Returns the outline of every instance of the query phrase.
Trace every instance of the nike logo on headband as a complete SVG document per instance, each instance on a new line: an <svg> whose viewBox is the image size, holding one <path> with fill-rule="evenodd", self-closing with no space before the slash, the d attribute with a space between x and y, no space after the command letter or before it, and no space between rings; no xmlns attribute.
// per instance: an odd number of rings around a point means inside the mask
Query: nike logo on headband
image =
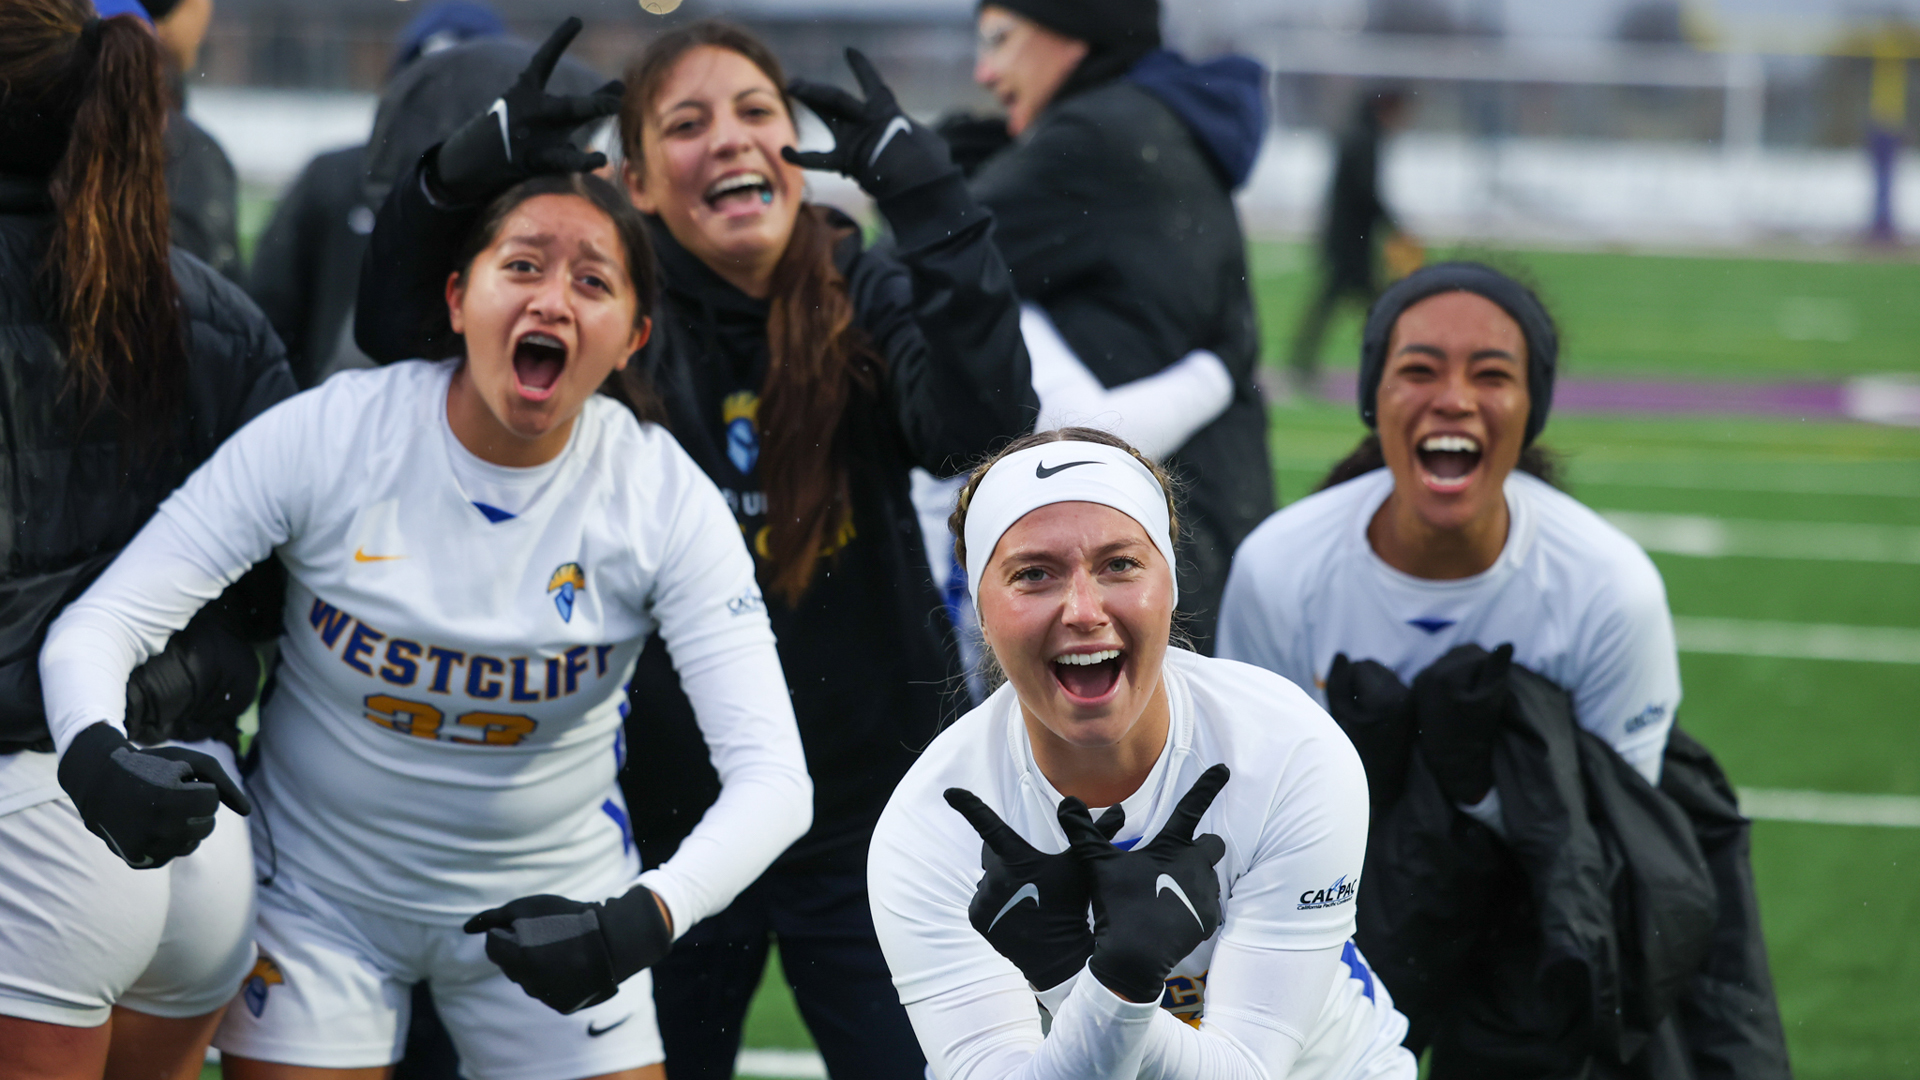
<svg viewBox="0 0 1920 1080"><path fill-rule="evenodd" d="M1036 469L1035 474L1037 479L1046 479L1060 472L1073 467L1089 464L1099 464L1100 462L1093 460L1072 461L1053 467L1048 467L1041 463L1036 463Z"/></svg>

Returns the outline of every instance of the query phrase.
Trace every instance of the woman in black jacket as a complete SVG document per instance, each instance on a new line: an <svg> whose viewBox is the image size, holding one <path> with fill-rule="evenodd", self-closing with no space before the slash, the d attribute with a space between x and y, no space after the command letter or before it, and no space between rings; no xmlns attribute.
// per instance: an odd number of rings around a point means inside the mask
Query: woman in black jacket
<svg viewBox="0 0 1920 1080"><path fill-rule="evenodd" d="M630 68L620 116L629 192L653 223L664 288L653 337L635 365L629 400L662 417L728 498L757 561L816 789L814 828L726 911L689 931L655 973L660 1023L674 1080L731 1075L743 1018L775 937L809 1025L835 1077L919 1077L923 1061L878 949L867 908L864 863L870 831L898 779L937 730L959 680L940 597L934 589L908 489L913 465L946 474L1031 425L1036 406L1009 275L989 236L991 217L972 200L937 136L906 118L862 56L849 55L867 98L798 83L790 91L827 120L837 139L831 154L797 155L792 103L776 57L748 32L707 21L662 34ZM463 216L514 162L583 166L587 157L555 145L504 148L492 115L425 157L421 177L404 179L381 211L363 277L357 335L368 354L386 361L445 347L442 254ZM707 753L663 650L649 647L634 675L626 776L636 836L649 865L671 854L718 790ZM804 165L848 172L872 195L897 236L897 259L865 250L852 220L804 201ZM590 104L535 97L518 87L503 97L510 138L536 140L541 115L559 131L592 113Z"/></svg>
<svg viewBox="0 0 1920 1080"><path fill-rule="evenodd" d="M294 390L277 340L255 307L204 264L168 245L163 57L150 31L131 16L99 20L87 0L13 0L0 6L0 85L9 89L0 117L0 460L7 503L0 555L0 899L0 1074L46 1076L198 1076L212 1027L253 960L251 863L246 827L218 804L244 808L231 755L234 720L252 698L260 670L253 650L214 614L193 624L133 678L125 712L54 752L41 703L36 657L47 626L138 531L163 499L236 428ZM148 809L171 803L200 819L179 833L156 833Z"/></svg>

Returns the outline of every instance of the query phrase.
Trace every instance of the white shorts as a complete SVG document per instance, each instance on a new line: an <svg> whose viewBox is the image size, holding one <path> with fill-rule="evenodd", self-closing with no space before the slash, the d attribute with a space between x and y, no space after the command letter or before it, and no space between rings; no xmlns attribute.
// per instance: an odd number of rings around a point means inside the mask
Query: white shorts
<svg viewBox="0 0 1920 1080"><path fill-rule="evenodd" d="M327 898L282 870L260 893L258 924L259 959L213 1040L223 1054L269 1062L323 1068L371 1068L399 1061L409 1027L412 984L428 981L436 1007L458 1051L464 1076L472 1080L572 1080L659 1063L665 1058L655 1019L650 972L628 979L610 1001L564 1016L528 995L485 956L484 936L467 934L460 927L420 923Z"/></svg>
<svg viewBox="0 0 1920 1080"><path fill-rule="evenodd" d="M63 796L0 816L0 1015L74 1027L96 1027L106 1022L115 1003L149 1015L176 1018L206 1015L228 1002L253 963L253 864L247 822L222 805L213 832L193 853L156 869L132 870L86 828L71 800ZM217 757L232 776L239 776L229 751L218 743L186 744Z"/></svg>

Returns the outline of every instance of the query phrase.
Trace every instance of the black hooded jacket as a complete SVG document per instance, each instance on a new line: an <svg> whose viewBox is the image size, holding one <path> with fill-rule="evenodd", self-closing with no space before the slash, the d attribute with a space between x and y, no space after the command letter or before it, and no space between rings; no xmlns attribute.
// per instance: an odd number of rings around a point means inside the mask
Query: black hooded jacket
<svg viewBox="0 0 1920 1080"><path fill-rule="evenodd" d="M532 46L510 39L488 39L443 49L403 67L383 91L369 144L316 155L284 194L254 250L247 286L285 344L294 376L302 388L317 385L338 370L373 366L352 338L359 275L374 217L388 190L422 155L509 87L532 55ZM604 80L576 61L562 57L548 84L555 94L585 94L598 87Z"/></svg>
<svg viewBox="0 0 1920 1080"><path fill-rule="evenodd" d="M1387 715L1401 706L1364 705L1333 695L1329 709L1361 750L1376 808L1359 897L1357 941L1411 1023L1406 1045L1417 1053L1431 1046L1432 1077L1680 1080L1784 1080L1790 1074L1758 917L1748 856L1747 830L1725 778L1704 748L1676 727L1671 734L1657 790L1598 737L1576 726L1570 696L1547 679L1515 665L1491 754L1505 837L1460 813L1444 794L1424 753L1384 735L1413 728Z"/></svg>
<svg viewBox="0 0 1920 1080"><path fill-rule="evenodd" d="M893 255L864 249L853 221L831 215L848 232L835 251L861 329L885 368L881 394L850 400L841 432L850 468L851 528L843 546L821 561L813 583L795 607L769 593L767 602L816 794L813 829L783 856L782 865L862 869L870 830L900 777L948 716L961 687L949 623L932 579L908 485L912 466L948 475L1030 428L1037 410L1011 279L991 238L992 221L955 174L881 202L899 244ZM656 220L652 232L662 279L651 339L636 360L655 398L648 404L727 497L751 549L766 521L754 413L769 363L766 303L746 296L690 254ZM664 648L656 640L643 652L634 675L623 774L635 835L649 866L670 856L719 793L718 777ZM436 208L425 196L417 172L402 181L381 209L363 277L357 334L362 348L382 362L433 350L434 331L421 320L440 300L437 286L476 213Z"/></svg>
<svg viewBox="0 0 1920 1080"><path fill-rule="evenodd" d="M170 228L174 245L196 256L230 281L241 282L243 269L238 237L238 178L234 167L217 140L178 109L169 113L164 142L168 160L166 176L171 213Z"/></svg>
<svg viewBox="0 0 1920 1080"><path fill-rule="evenodd" d="M1249 61L1193 65L1156 51L1120 77L1052 103L1019 142L986 161L972 179L975 194L996 215L996 240L1008 259L1020 297L1044 307L1064 338L1102 384L1112 387L1153 374L1201 348L1218 354L1235 380L1235 394L1226 412L1196 435L1167 461L1185 489L1180 566L1181 606L1196 644L1208 648L1232 554L1247 534L1275 508L1274 486L1267 453L1265 408L1253 378L1260 346L1241 230L1230 191L1244 181L1265 126L1258 68Z"/></svg>
<svg viewBox="0 0 1920 1080"><path fill-rule="evenodd" d="M54 222L45 182L0 175L0 423L5 443L0 445L0 497L6 504L0 551L0 753L48 745L36 662L48 623L79 595L153 514L163 499L241 425L295 391L279 344L265 318L241 292L192 255L175 248L172 263L184 313L189 355L185 408L170 438L159 447L132 448L110 411L83 423L67 384L67 368L58 330L44 305L35 275Z"/></svg>

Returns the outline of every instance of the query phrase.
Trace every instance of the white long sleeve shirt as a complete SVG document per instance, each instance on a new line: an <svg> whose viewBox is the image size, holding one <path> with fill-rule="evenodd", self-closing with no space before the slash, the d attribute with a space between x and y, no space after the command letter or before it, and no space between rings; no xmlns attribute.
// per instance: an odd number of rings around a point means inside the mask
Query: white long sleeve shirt
<svg viewBox="0 0 1920 1080"><path fill-rule="evenodd" d="M1032 845L1054 853L1068 846L1055 816L1061 797L1036 766L1011 683L936 738L899 785L877 825L869 856L869 894L881 946L934 1077L944 1080L1341 1080L1356 1077L1414 1077L1414 1061L1399 1045L1406 1025L1350 940L1368 820L1366 781L1356 753L1331 719L1289 683L1257 668L1172 649L1162 668L1172 714L1167 744L1142 787L1121 803L1127 818L1115 842L1124 848L1155 835L1204 769L1224 761L1233 775L1194 831L1221 835L1227 849L1217 868L1224 908L1220 930L1174 967L1160 1003L1125 1002L1084 971L1065 988L1040 997L1053 1022L1043 1036L1035 996L1017 969L971 927L966 911L982 875L980 837L941 797L948 786L972 790Z"/></svg>
<svg viewBox="0 0 1920 1080"><path fill-rule="evenodd" d="M53 624L40 660L48 718L59 752L92 722L122 723L126 676L251 564L275 554L290 573L277 689L261 715L259 766L249 779L260 842L270 844L279 869L338 899L436 923L454 923L518 896L552 892L595 901L629 888L639 870L616 777L629 671L656 627L667 642L723 783L722 794L671 861L637 878L664 899L678 932L723 907L809 826L812 800L798 733L750 558L720 494L667 433L604 397L590 398L561 457L515 516L483 513L455 471L444 409L455 360L343 373L252 421L188 479L94 585Z"/></svg>

